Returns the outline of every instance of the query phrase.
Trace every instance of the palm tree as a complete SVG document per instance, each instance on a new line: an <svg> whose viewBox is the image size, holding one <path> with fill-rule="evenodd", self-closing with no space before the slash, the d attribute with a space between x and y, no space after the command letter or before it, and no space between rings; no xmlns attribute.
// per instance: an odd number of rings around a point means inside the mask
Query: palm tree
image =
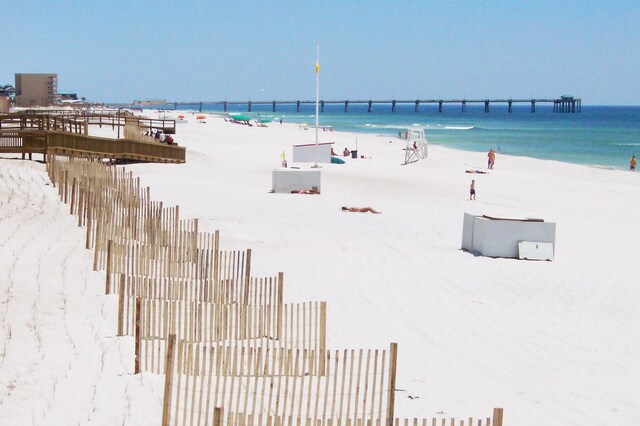
<svg viewBox="0 0 640 426"><path fill-rule="evenodd" d="M8 84L4 85L0 85L0 96L9 96L13 94L15 94L15 89L11 84Z"/></svg>

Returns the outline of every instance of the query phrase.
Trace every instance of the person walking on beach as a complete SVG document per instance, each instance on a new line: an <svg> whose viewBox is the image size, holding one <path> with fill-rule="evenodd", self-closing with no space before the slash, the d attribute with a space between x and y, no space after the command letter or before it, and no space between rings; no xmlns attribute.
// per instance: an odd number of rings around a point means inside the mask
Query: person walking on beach
<svg viewBox="0 0 640 426"><path fill-rule="evenodd" d="M475 200L476 198L475 184L475 180L473 178L470 185L470 196L469 200Z"/></svg>
<svg viewBox="0 0 640 426"><path fill-rule="evenodd" d="M637 162L635 155L633 155L630 160L630 171L634 171L636 166Z"/></svg>
<svg viewBox="0 0 640 426"><path fill-rule="evenodd" d="M487 153L488 159L488 169L493 169L495 161L495 151L492 149L491 148L488 154Z"/></svg>

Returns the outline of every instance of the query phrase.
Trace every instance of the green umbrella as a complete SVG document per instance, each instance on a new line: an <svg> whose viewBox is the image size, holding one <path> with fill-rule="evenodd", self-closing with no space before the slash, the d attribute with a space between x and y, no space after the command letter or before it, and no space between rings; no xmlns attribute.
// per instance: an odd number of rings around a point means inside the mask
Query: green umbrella
<svg viewBox="0 0 640 426"><path fill-rule="evenodd" d="M237 121L250 121L252 118L248 116L244 115L236 114L238 115L230 115L230 118Z"/></svg>
<svg viewBox="0 0 640 426"><path fill-rule="evenodd" d="M272 119L264 118L265 119L261 119L260 118L259 123L271 123L272 121Z"/></svg>

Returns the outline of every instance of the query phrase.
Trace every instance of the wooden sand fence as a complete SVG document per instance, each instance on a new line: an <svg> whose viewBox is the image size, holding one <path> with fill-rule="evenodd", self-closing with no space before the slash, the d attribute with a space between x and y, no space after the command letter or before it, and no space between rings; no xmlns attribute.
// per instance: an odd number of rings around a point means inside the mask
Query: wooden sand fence
<svg viewBox="0 0 640 426"><path fill-rule="evenodd" d="M212 234L199 233L197 220L180 220L178 206L169 208L151 200L149 188L141 189L139 179L122 170L94 161L63 160L53 157L46 167L62 201L70 205L70 213L78 216L78 226L87 226L86 247L94 249L94 269L107 271L106 293L119 292L118 335L134 335L136 351L135 371L165 372L162 425L295 425L476 426L474 419L400 419L394 417L397 344L391 344L389 351L359 349L335 351L326 349L326 303L283 304L282 277L250 278L251 251L220 252L218 231ZM502 409L494 409L493 418L477 419L478 426L502 426Z"/></svg>
<svg viewBox="0 0 640 426"><path fill-rule="evenodd" d="M239 288L247 298L250 286L250 268L251 250L241 251L220 251L219 246L219 232L209 233L198 233L198 220L179 220L179 207L163 209L162 204L151 201L149 188L141 190L139 179L124 171L95 161L57 159L48 163L48 170L63 202L70 204L70 212L77 215L79 226L87 225L86 247L95 249L94 270L106 270L106 293L117 291L117 285L112 287L111 282L120 274L176 277L189 279L193 278L223 283L225 293ZM217 297L214 292L202 301L209 301ZM216 288L209 286L211 292Z"/></svg>
<svg viewBox="0 0 640 426"><path fill-rule="evenodd" d="M94 270L107 270L106 292L112 292L112 275L120 273L173 276L187 278L196 277L233 280L237 282L248 281L250 273L250 250L225 252L219 250L219 234L217 230L212 234L198 232L198 220L179 220L179 207L164 208L161 203L150 201L150 188L141 189L139 179L114 167L107 167L98 161L64 161L50 162L50 174L57 185L61 200L70 204L70 213L78 215L78 226L87 225L86 248L94 248Z"/></svg>
<svg viewBox="0 0 640 426"><path fill-rule="evenodd" d="M210 279L196 278L178 278L148 275L133 275L121 274L113 286L121 296L125 295L129 298L141 297L168 300L182 300L196 302L228 303L281 305L283 303L284 275L281 271L277 276L267 277L251 277L248 281L226 280L220 280L217 284Z"/></svg>
<svg viewBox="0 0 640 426"><path fill-rule="evenodd" d="M260 305L224 304L136 298L133 313L125 308L124 319L119 315L118 326L122 325L123 333L134 336L135 340L135 372L146 371L161 373L164 369L166 345L169 335L173 334L185 342L202 344L210 346L230 346L275 348L308 351L309 356L326 351L326 302L313 302L278 305ZM130 322L126 320L126 316L134 316Z"/></svg>
<svg viewBox="0 0 640 426"><path fill-rule="evenodd" d="M390 350L354 350L326 351L316 357L309 357L302 351L277 350L268 357L265 351L238 351L230 357L225 350L189 345L170 336L165 367L165 391L162 425L210 425L259 426L268 425L391 425L395 393L395 377L397 345L391 343ZM313 370L310 361L323 364L325 368Z"/></svg>
<svg viewBox="0 0 640 426"><path fill-rule="evenodd" d="M124 274L128 276L169 277L186 281L205 283L203 300L213 300L218 297L217 291L240 293L235 301L241 301L241 296L246 296L251 287L251 248L244 251L221 251L218 247L218 233L212 234L201 233L202 240L206 240L207 247L201 248L197 246L194 251L195 256L191 256L185 251L170 246L163 246L132 241L122 244L111 242L107 243L107 253L105 265L106 273L106 293L116 292L117 288L112 284L118 281L120 274ZM214 286L224 286L223 291Z"/></svg>
<svg viewBox="0 0 640 426"><path fill-rule="evenodd" d="M494 408L492 416L484 418L477 418L469 417L465 419L446 418L442 417L426 418L414 418L410 419L406 418L405 419L395 418L394 426L503 426L503 408Z"/></svg>

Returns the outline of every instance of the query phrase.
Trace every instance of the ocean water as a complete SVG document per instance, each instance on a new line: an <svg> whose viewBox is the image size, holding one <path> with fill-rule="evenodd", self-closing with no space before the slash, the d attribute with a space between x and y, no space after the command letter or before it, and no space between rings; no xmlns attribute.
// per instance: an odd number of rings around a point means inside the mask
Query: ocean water
<svg viewBox="0 0 640 426"><path fill-rule="evenodd" d="M484 106L468 105L466 112L462 113L460 104L445 105L442 114L438 112L437 105L420 105L420 111L416 113L413 105L398 105L395 112L391 113L391 105L377 104L371 113L367 113L367 105L349 105L349 111L344 113L344 105L325 105L325 112L320 114L320 126L332 126L336 130L398 136L398 130L413 126L420 126L424 128L429 143L465 150L485 152L492 148L502 154L557 160L564 162L619 169L628 169L629 159L633 154L640 158L640 107L582 106L582 113L554 113L550 105L536 105L536 113L531 113L529 104L514 105L512 113L508 113L506 104L492 104L490 112L484 113ZM252 105L252 113L247 113L246 106L234 106L235 112L262 118L282 119L287 122L315 124L315 106L304 104L298 114L294 106L279 105L275 114L270 105ZM209 106L205 111L222 112L222 106ZM186 106L197 111L199 105Z"/></svg>

